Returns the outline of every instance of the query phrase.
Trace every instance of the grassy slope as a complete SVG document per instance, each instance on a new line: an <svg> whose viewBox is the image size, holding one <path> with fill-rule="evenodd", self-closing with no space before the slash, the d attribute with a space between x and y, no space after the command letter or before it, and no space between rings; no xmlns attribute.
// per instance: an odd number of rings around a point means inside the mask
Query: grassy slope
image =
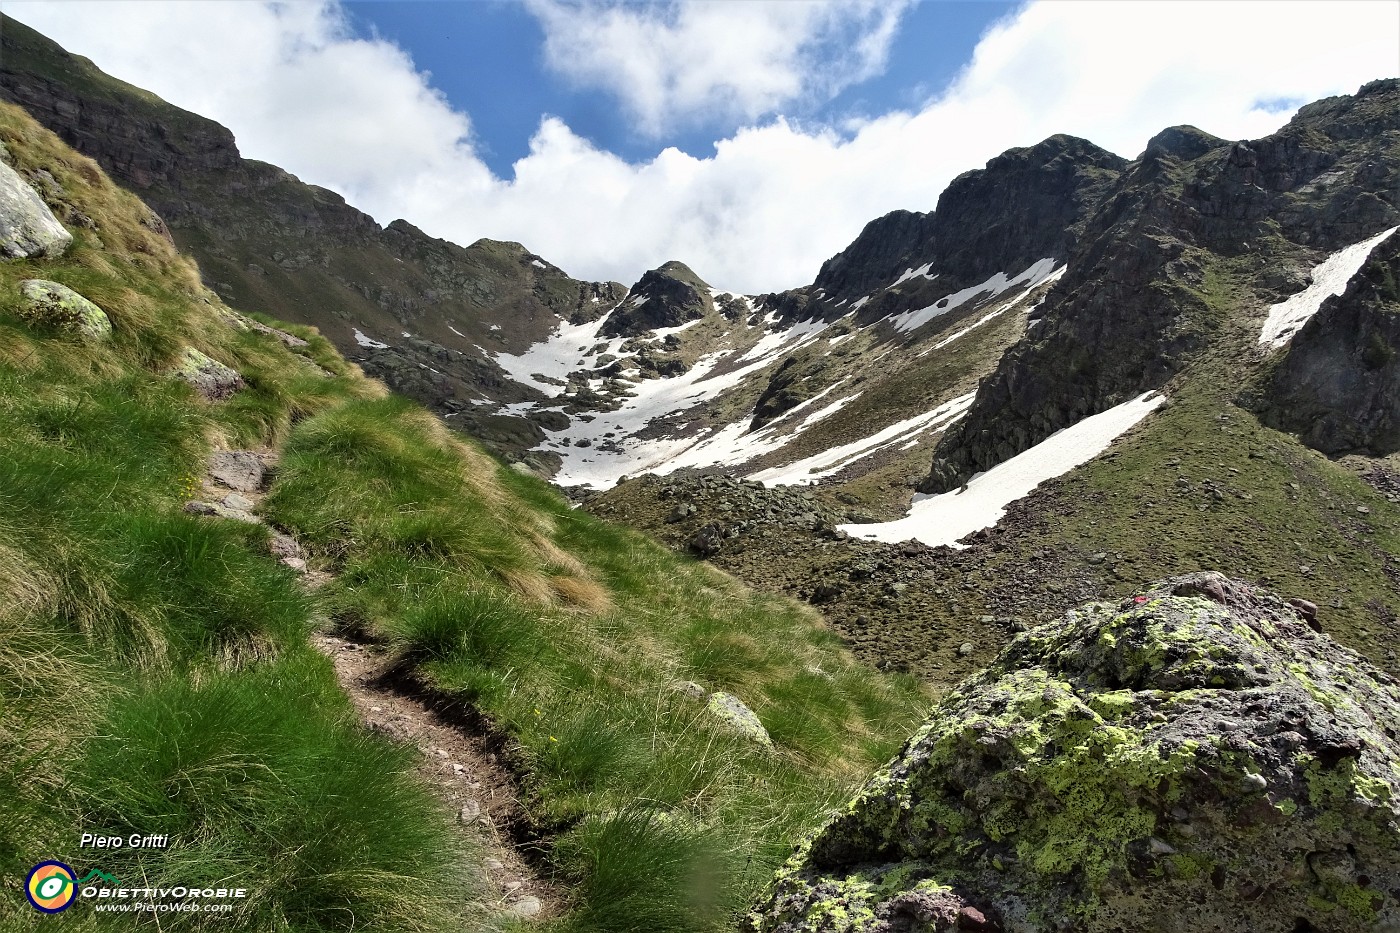
<svg viewBox="0 0 1400 933"><path fill-rule="evenodd" d="M803 829L891 751L922 711L926 697L910 680L878 678L857 666L809 611L747 591L730 579L571 509L543 485L502 468L425 413L358 376L309 328L311 366L270 337L224 326L192 265L140 222L145 208L13 107L0 107L0 134L19 168L51 171L73 205L96 220L62 259L0 265L0 751L12 764L0 778L0 927L37 921L18 892L27 867L46 857L155 882L238 882L257 892L237 919L238 930L482 929L487 917L475 891L462 889L471 861L423 790L407 776L406 752L361 733L327 663L305 643L315 619L326 616L401 651L405 674L451 703L472 705L509 738L537 826L551 835L546 857L575 896L561 927L572 930L705 930L722 928ZM284 459L264 511L303 540L314 564L339 576L313 599L266 552L266 530L180 513L212 444L282 446ZM17 313L18 281L35 276L64 282L103 306L115 324L112 342L92 345L26 324ZM685 678L741 695L769 727L776 749L767 752L726 732L671 686ZM227 402L209 405L163 373L186 343L240 369L250 385ZM78 832L170 832L173 848L94 858L76 849ZM161 915L161 929L198 926L198 915ZM96 927L100 917L79 905L67 920Z"/></svg>

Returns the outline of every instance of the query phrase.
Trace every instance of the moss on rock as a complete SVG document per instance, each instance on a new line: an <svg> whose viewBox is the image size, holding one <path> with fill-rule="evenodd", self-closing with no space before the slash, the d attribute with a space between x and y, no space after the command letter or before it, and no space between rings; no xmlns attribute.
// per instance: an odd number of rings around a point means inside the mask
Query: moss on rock
<svg viewBox="0 0 1400 933"><path fill-rule="evenodd" d="M75 333L89 339L100 340L109 337L112 332L112 324L104 311L91 301L64 285L46 280L30 279L20 282L21 301L20 314L24 319L37 326Z"/></svg>
<svg viewBox="0 0 1400 933"><path fill-rule="evenodd" d="M1391 678L1308 626L1276 596L1214 573L1169 579L1120 604L1090 604L1017 637L987 670L948 695L900 753L791 857L748 922L757 933L841 933L955 929L963 906L1004 930L1151 931L1380 931L1400 925L1400 740L1400 692ZM918 887L932 885L957 903L922 920L902 907Z"/></svg>

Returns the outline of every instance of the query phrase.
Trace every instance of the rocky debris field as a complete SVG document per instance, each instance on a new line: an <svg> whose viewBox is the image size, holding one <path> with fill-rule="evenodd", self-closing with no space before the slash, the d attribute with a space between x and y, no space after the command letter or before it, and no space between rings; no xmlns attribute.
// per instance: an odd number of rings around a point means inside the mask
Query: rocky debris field
<svg viewBox="0 0 1400 933"><path fill-rule="evenodd" d="M1016 637L989 668L948 695L895 759L796 851L750 919L750 929L762 933L822 933L971 930L1188 933L1357 933L1400 928L1400 690L1395 679L1313 629L1307 611L1251 585L1210 572L1163 580L1127 600L1088 604Z"/></svg>

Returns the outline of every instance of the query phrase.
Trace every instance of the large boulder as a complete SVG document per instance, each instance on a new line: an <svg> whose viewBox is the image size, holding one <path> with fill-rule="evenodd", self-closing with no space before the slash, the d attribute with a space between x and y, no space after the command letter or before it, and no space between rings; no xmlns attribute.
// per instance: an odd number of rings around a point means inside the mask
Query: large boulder
<svg viewBox="0 0 1400 933"><path fill-rule="evenodd" d="M77 334L92 341L108 338L112 332L111 320L100 307L66 286L52 281L33 279L20 282L21 302L19 309L21 315L33 324Z"/></svg>
<svg viewBox="0 0 1400 933"><path fill-rule="evenodd" d="M1311 628L1292 606L1264 591L1213 573L1170 579L1121 604L1093 603L1018 636L987 669L947 696L897 757L792 856L748 921L761 933L884 933L965 929L1091 933L1356 933L1400 930L1400 691L1392 678Z"/></svg>
<svg viewBox="0 0 1400 933"><path fill-rule="evenodd" d="M23 177L7 164L0 162L0 256L9 259L59 256L72 241L72 236L54 216L45 202Z"/></svg>

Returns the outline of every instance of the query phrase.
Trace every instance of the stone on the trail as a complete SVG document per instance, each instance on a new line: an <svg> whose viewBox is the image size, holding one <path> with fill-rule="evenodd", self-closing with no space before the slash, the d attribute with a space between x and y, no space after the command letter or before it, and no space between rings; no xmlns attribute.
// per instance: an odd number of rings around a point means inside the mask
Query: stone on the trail
<svg viewBox="0 0 1400 933"><path fill-rule="evenodd" d="M288 567L299 574L305 574L307 571L307 565L304 559L297 557L285 557L280 559L280 563Z"/></svg>
<svg viewBox="0 0 1400 933"><path fill-rule="evenodd" d="M40 279L28 279L20 283L21 302L18 311L24 319L35 325L76 334L91 340L103 340L112 334L111 320L100 307L70 288L59 283Z"/></svg>
<svg viewBox="0 0 1400 933"><path fill-rule="evenodd" d="M250 511L254 506L253 501L238 493L234 492L227 495L223 498L222 503L226 508L243 511Z"/></svg>
<svg viewBox="0 0 1400 933"><path fill-rule="evenodd" d="M532 918L538 915L542 909L542 905L538 897L528 895L521 898L511 905L508 911L512 915L525 919Z"/></svg>
<svg viewBox="0 0 1400 933"><path fill-rule="evenodd" d="M213 453L210 458L207 470L210 477L223 486L241 492L254 492L259 490L264 483L265 468L261 459L253 452L241 450L221 450ZM299 546L294 552L280 556L297 556L300 552Z"/></svg>
<svg viewBox="0 0 1400 933"><path fill-rule="evenodd" d="M279 532L272 535L269 542L269 550L275 556L281 558L301 558L302 550L296 539L288 535Z"/></svg>
<svg viewBox="0 0 1400 933"><path fill-rule="evenodd" d="M229 508L221 503L211 503L195 500L184 503L183 511L189 514L216 517L241 521L252 524L261 524L261 518L245 510Z"/></svg>
<svg viewBox="0 0 1400 933"><path fill-rule="evenodd" d="M1216 573L1168 579L1121 603L1092 603L1017 636L989 667L948 694L898 755L796 852L748 920L755 933L890 933L911 930L950 930L979 914L987 928L1013 933L1066 930L1082 933L1389 933L1400 929L1400 691L1395 679L1308 626L1292 606L1270 593Z"/></svg>
<svg viewBox="0 0 1400 933"><path fill-rule="evenodd" d="M72 236L55 217L46 203L22 176L7 164L0 162L0 255L7 259L21 259L39 257L55 257L61 255L72 241Z"/></svg>
<svg viewBox="0 0 1400 933"><path fill-rule="evenodd" d="M500 871L504 869L504 863L495 858L485 858L485 864L486 868L491 871Z"/></svg>
<svg viewBox="0 0 1400 933"><path fill-rule="evenodd" d="M975 650L974 646L969 642L963 642L958 649L958 654L963 657L971 656Z"/></svg>
<svg viewBox="0 0 1400 933"><path fill-rule="evenodd" d="M459 811L458 817L460 822L466 824L472 823L480 818L482 811L479 802L473 799L467 799Z"/></svg>
<svg viewBox="0 0 1400 933"><path fill-rule="evenodd" d="M765 746L772 746L771 737L755 713L737 697L725 692L716 692L710 695L706 708L708 712L741 734Z"/></svg>
<svg viewBox="0 0 1400 933"><path fill-rule="evenodd" d="M237 371L191 347L186 347L170 374L192 385L206 400L215 401L226 399L243 387L244 381Z"/></svg>

